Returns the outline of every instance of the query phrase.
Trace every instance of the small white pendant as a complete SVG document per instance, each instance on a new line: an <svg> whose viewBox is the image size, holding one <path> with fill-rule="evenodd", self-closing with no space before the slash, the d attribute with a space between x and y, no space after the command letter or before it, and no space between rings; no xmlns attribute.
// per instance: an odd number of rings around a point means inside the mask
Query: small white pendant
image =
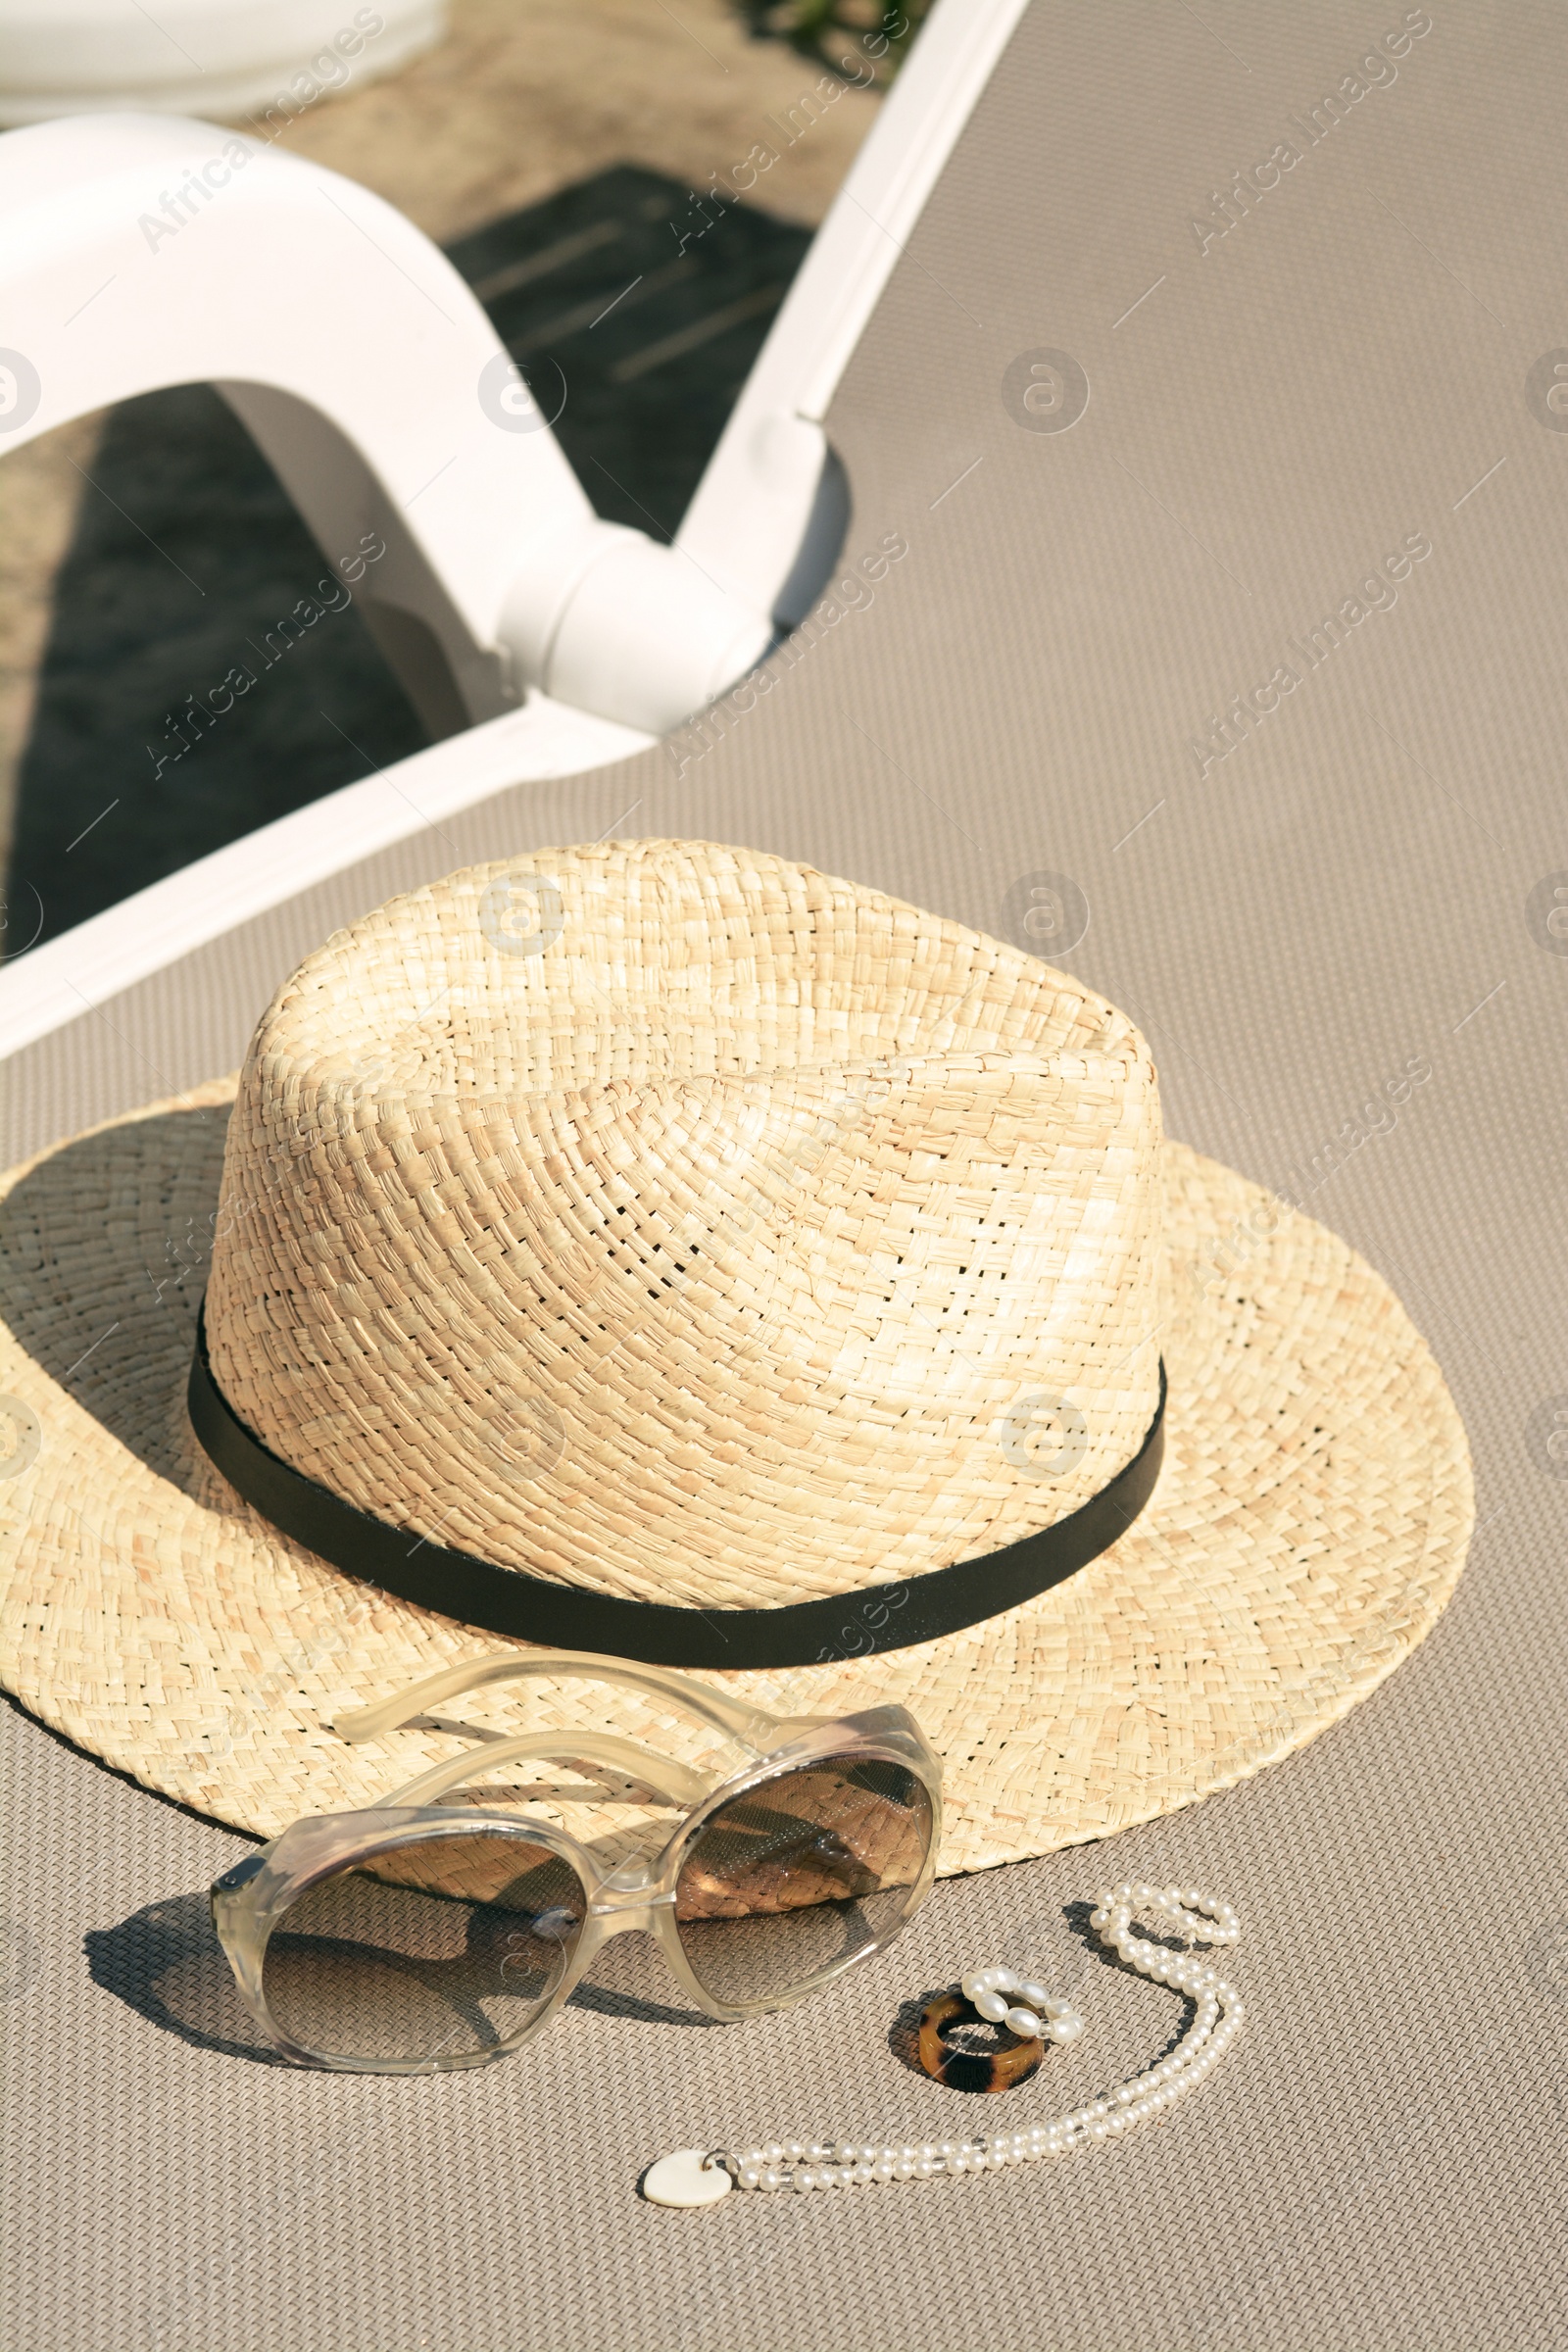
<svg viewBox="0 0 1568 2352"><path fill-rule="evenodd" d="M651 2166L642 2182L643 2193L651 2202L666 2207L693 2208L710 2205L728 2194L733 2184L729 2171L719 2164L708 2164L708 2150L690 2147L670 2154Z"/></svg>

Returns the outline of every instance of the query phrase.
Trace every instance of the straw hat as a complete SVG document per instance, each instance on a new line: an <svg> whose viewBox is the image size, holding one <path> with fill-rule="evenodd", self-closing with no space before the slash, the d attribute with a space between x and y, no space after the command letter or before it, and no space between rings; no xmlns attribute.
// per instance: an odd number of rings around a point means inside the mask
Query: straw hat
<svg viewBox="0 0 1568 2352"><path fill-rule="evenodd" d="M1290 1753L1363 1697L1429 1630L1458 1578L1473 1517L1466 1439L1435 1361L1386 1285L1344 1242L1235 1173L1162 1138L1151 1051L1127 1018L1081 984L1000 942L802 865L711 844L638 842L568 849L458 873L337 933L276 995L241 1073L76 1137L0 1182L0 1386L14 1440L0 1466L0 1674L34 1713L145 1784L253 1833L378 1797L455 1746L429 1722L351 1748L333 1719L440 1667L535 1638L695 1664L786 1713L902 1700L946 1758L948 1872L1037 1854L1178 1807ZM712 1738L657 1702L565 1679L486 1691L453 1711L495 1731L609 1723L696 1761ZM564 1824L613 1845L655 1816L635 1790L613 1812L564 1764L528 1784ZM186 1397L204 1289L206 1352ZM339 1564L280 1530L308 1525Z"/></svg>

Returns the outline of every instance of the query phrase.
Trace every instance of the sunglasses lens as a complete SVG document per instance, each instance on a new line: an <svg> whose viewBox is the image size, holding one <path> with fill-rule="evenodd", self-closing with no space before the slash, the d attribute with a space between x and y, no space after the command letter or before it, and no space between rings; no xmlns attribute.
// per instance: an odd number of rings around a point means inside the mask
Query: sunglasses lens
<svg viewBox="0 0 1568 2352"><path fill-rule="evenodd" d="M677 1885L675 1922L689 1964L709 1994L729 2006L783 2000L891 1937L904 1923L933 1837L933 1812L929 1792L919 1777L898 1763L844 1755L779 1774L727 1803L706 1821L688 1851Z"/></svg>
<svg viewBox="0 0 1568 2352"><path fill-rule="evenodd" d="M413 1840L317 1883L295 1899L278 1923L267 1947L262 1989L275 2025L292 2043L318 2056L393 2065L456 2060L496 2049L521 2033L558 1984L586 1914L585 1896L575 1871L551 1849L502 1835L475 1834Z"/></svg>

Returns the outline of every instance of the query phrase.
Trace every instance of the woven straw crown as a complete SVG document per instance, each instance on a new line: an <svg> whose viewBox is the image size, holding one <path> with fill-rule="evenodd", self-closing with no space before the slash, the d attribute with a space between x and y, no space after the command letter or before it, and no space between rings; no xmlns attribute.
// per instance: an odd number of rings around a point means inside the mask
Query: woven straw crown
<svg viewBox="0 0 1568 2352"><path fill-rule="evenodd" d="M941 918L770 857L701 844L642 842L540 853L525 865L475 867L387 906L334 938L281 989L253 1042L230 1124L206 1307L213 1369L236 1413L283 1460L367 1513L508 1568L619 1596L708 1608L768 1607L897 1580L1011 1543L1076 1510L1136 1454L1157 1405L1162 1142L1154 1072L1145 1040L1114 1007L1055 970Z"/></svg>
<svg viewBox="0 0 1568 2352"><path fill-rule="evenodd" d="M332 1727L418 1678L539 1642L542 1619L602 1626L639 1600L741 1650L798 1604L826 1612L828 1636L706 1672L776 1715L906 1705L944 1761L944 1871L984 1867L1112 1832L1231 1785L1294 1750L1367 1695L1431 1628L1460 1574L1474 1512L1466 1436L1434 1357L1386 1283L1346 1242L1254 1182L1161 1135L1150 1054L1130 1023L1089 990L995 941L808 868L711 845L647 843L537 854L394 902L327 944L279 993L241 1076L123 1115L0 1177L0 1391L32 1431L0 1494L0 1679L45 1721L154 1788L264 1837L306 1812L367 1805L453 1753L453 1731L426 1720L355 1747ZM464 1715L500 1734L615 1730L707 1771L711 1735L660 1698L564 1678L480 1691ZM275 1485L247 1500L195 1425L197 1284L147 1279L161 1259L200 1266L211 1235L206 1322L213 1372L233 1409L325 1510L323 1550L270 1507ZM1086 1564L1020 1600L987 1603L1010 1545L1128 1489L1157 1408L1167 1373L1153 1494ZM529 1787L528 1803L622 1859L668 1826L648 1792ZM976 1601L952 1632L910 1635L936 1583ZM337 1544L347 1513L309 1479L381 1522L375 1559Z"/></svg>

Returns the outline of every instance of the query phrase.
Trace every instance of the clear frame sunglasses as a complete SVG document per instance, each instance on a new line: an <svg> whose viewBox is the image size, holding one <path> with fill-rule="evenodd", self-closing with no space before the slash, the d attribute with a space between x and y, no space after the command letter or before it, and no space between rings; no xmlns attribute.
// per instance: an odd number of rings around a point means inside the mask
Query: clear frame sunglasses
<svg viewBox="0 0 1568 2352"><path fill-rule="evenodd" d="M715 1780L617 1735L557 1730L492 1741L433 1767L376 1806L304 1818L220 1876L210 1892L215 1926L247 2007L282 2052L299 2063L365 2072L428 2072L482 2064L509 2055L550 2023L610 1937L636 1929L653 1935L678 1984L709 2017L734 2022L801 2001L888 1944L931 1886L941 1831L941 1764L907 1711L888 1705L842 1717L775 1718L754 1704L673 1672L584 1652L506 1653L443 1672L335 1724L348 1740L373 1740L466 1690L521 1676L587 1677L649 1690L703 1720L742 1751L744 1762ZM500 1810L436 1801L525 1756L604 1764L684 1806L675 1829L653 1858L609 1868L554 1823Z"/></svg>

